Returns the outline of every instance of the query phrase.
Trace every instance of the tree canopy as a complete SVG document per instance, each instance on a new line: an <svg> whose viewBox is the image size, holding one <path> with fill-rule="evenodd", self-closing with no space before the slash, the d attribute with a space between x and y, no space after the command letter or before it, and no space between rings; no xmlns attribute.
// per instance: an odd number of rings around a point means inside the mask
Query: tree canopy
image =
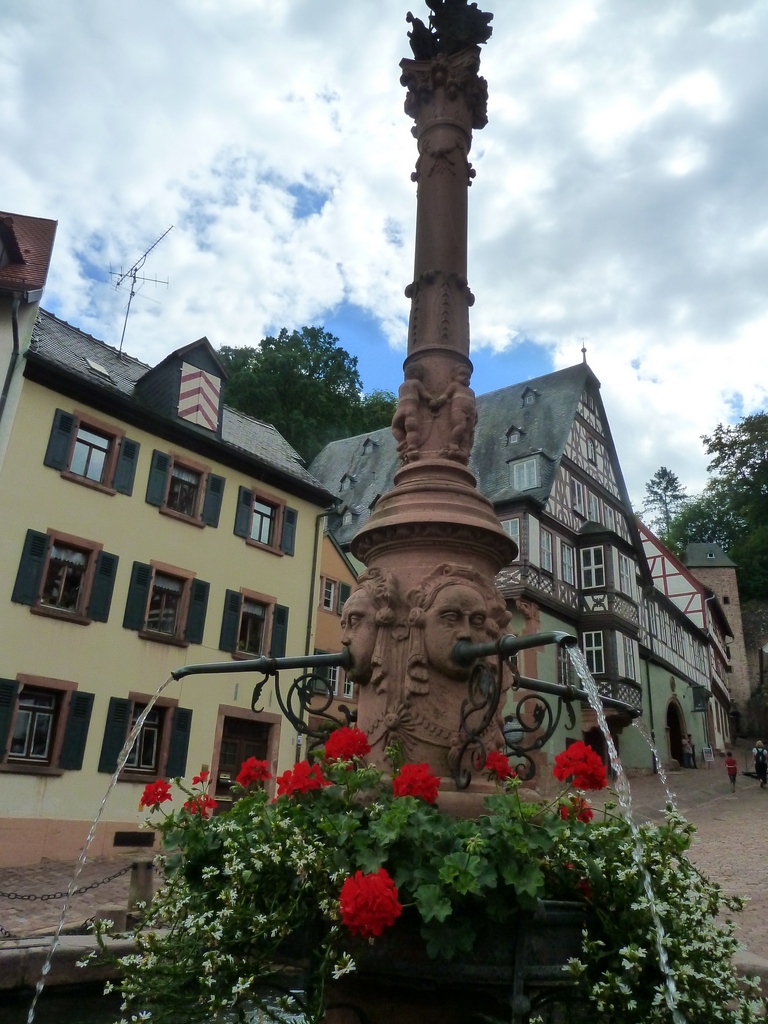
<svg viewBox="0 0 768 1024"><path fill-rule="evenodd" d="M671 520L667 541L674 549L682 553L689 542L710 542L719 544L737 565L741 597L745 600L768 597L768 412L743 417L738 424L730 426L718 425L710 436L703 436L705 448L711 459L708 468L711 475L703 493L689 501Z"/></svg>
<svg viewBox="0 0 768 1024"><path fill-rule="evenodd" d="M258 347L235 348L224 345L217 353L230 376L224 388L224 400L238 410L274 425L308 464L329 441L381 428L391 422L397 399L389 391L375 390L366 396L357 367L357 359L339 345L339 340L321 327L304 327L290 332L284 328L274 337L264 338Z"/></svg>
<svg viewBox="0 0 768 1024"><path fill-rule="evenodd" d="M644 507L641 515L663 540L668 536L672 519L684 507L688 497L676 474L662 465L646 485Z"/></svg>

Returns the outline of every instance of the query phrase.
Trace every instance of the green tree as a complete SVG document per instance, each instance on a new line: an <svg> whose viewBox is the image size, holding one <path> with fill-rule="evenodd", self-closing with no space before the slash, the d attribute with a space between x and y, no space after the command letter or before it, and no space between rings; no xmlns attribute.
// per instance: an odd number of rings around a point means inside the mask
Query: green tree
<svg viewBox="0 0 768 1024"><path fill-rule="evenodd" d="M330 440L380 428L390 422L396 405L396 398L390 392L374 391L366 397L357 367L357 359L340 346L337 338L320 327L305 327L291 332L284 328L276 336L263 339L258 348L221 347L218 354L230 376L224 388L224 400L238 410L274 425L308 464Z"/></svg>
<svg viewBox="0 0 768 1024"><path fill-rule="evenodd" d="M690 501L671 521L667 543L682 554L687 544L694 542L711 542L719 544L737 565L741 600L768 597L768 414L760 413L745 417L735 426L718 425L711 435L703 437L706 451L711 458L708 468L711 475L703 493Z"/></svg>
<svg viewBox="0 0 768 1024"><path fill-rule="evenodd" d="M646 485L644 506L641 515L664 541L668 537L672 520L683 508L689 499L677 475L662 465Z"/></svg>

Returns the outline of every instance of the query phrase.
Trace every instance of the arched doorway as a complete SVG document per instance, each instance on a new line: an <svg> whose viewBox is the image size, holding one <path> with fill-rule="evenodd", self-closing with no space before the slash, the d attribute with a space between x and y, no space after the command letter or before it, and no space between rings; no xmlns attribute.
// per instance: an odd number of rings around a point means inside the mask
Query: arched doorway
<svg viewBox="0 0 768 1024"><path fill-rule="evenodd" d="M672 700L667 707L666 726L668 746L670 756L677 761L682 767L683 763L683 758L682 741L684 733L684 726L681 711L676 701Z"/></svg>

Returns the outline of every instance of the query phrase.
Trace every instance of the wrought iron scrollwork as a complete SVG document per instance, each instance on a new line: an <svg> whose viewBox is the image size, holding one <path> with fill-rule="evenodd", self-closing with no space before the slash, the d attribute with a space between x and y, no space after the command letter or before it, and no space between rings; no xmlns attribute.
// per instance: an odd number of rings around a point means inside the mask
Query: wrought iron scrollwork
<svg viewBox="0 0 768 1024"><path fill-rule="evenodd" d="M471 780L471 771L462 767L465 757L469 753L470 762L477 771L481 770L486 760L487 752L483 737L497 712L501 690L501 671L494 671L488 663L483 661L476 664L472 670L468 683L468 695L461 705L459 735L464 737L451 756L454 779L459 790L467 788Z"/></svg>
<svg viewBox="0 0 768 1024"><path fill-rule="evenodd" d="M457 787L466 789L471 779L471 770L462 766L469 750L471 767L479 771L484 766L486 751L481 734L490 724L497 712L502 689L501 683L504 666L512 672L512 692L523 691L512 711L505 715L503 730L506 753L521 781L530 781L536 775L536 763L531 754L543 747L556 731L565 708L569 728L576 724L573 702L588 701L588 694L583 690L572 686L521 676L518 671L517 654L524 649L554 644L564 648L577 645L576 637L559 631L523 636L506 635L493 642L474 644L462 641L456 644L453 651L453 659L464 666L474 665L469 681L469 695L462 705L459 727L460 739L452 766ZM601 695L602 705L620 710L631 718L638 717L640 710L624 701ZM495 675L487 661L491 657L497 657L497 667ZM472 714L481 715L478 725L473 722ZM496 685L478 681L495 678ZM556 697L556 703L543 697Z"/></svg>
<svg viewBox="0 0 768 1024"><path fill-rule="evenodd" d="M259 672L262 677L254 686L250 708L255 712L262 710L258 706L267 683L271 680L280 711L301 736L306 736L313 747L325 741L330 731L341 724L337 715L329 713L334 697L334 689L328 671L331 667L349 668L349 652L345 649L337 654L327 654L289 658L274 658L264 657L232 662L186 666L172 673L173 678L180 679L187 675L253 672ZM310 669L294 679L283 696L279 672L292 669ZM345 724L349 725L356 720L356 712L341 704L333 709L344 716ZM318 728L309 727L309 715L322 721Z"/></svg>

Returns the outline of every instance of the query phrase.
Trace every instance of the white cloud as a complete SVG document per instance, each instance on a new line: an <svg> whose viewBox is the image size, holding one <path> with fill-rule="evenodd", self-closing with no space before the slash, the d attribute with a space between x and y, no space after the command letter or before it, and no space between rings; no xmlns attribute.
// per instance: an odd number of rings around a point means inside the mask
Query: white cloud
<svg viewBox="0 0 768 1024"><path fill-rule="evenodd" d="M126 268L173 223L173 230L146 262L145 274L171 280L168 288L145 283L133 305L126 336L127 350L150 362L204 333L216 344L254 344L267 330L324 321L342 301L362 307L392 344L403 344L409 306L402 293L412 274L416 191L409 178L416 156L397 63L408 51L402 1L316 0L137 0L128 8L88 1L11 0L0 8L0 100L2 208L60 221L46 301L70 321L117 345L127 296L110 286L108 268ZM768 162L768 72L761 47L768 28L768 8L758 0L730 0L727 12L718 4L687 0L618 4L595 0L539 0L534 4L500 4L482 60L489 87L489 125L475 136L471 158L479 174L470 194L470 284L477 297L471 324L478 373L493 351L529 352L534 341L555 367L578 361L584 338L602 389L630 491L637 499L658 465L667 465L694 491L704 482L706 459L699 438L718 422L765 406L768 254L768 205L764 169ZM513 380L530 376L526 363L505 359ZM366 386L397 387L397 380L365 381Z"/></svg>

